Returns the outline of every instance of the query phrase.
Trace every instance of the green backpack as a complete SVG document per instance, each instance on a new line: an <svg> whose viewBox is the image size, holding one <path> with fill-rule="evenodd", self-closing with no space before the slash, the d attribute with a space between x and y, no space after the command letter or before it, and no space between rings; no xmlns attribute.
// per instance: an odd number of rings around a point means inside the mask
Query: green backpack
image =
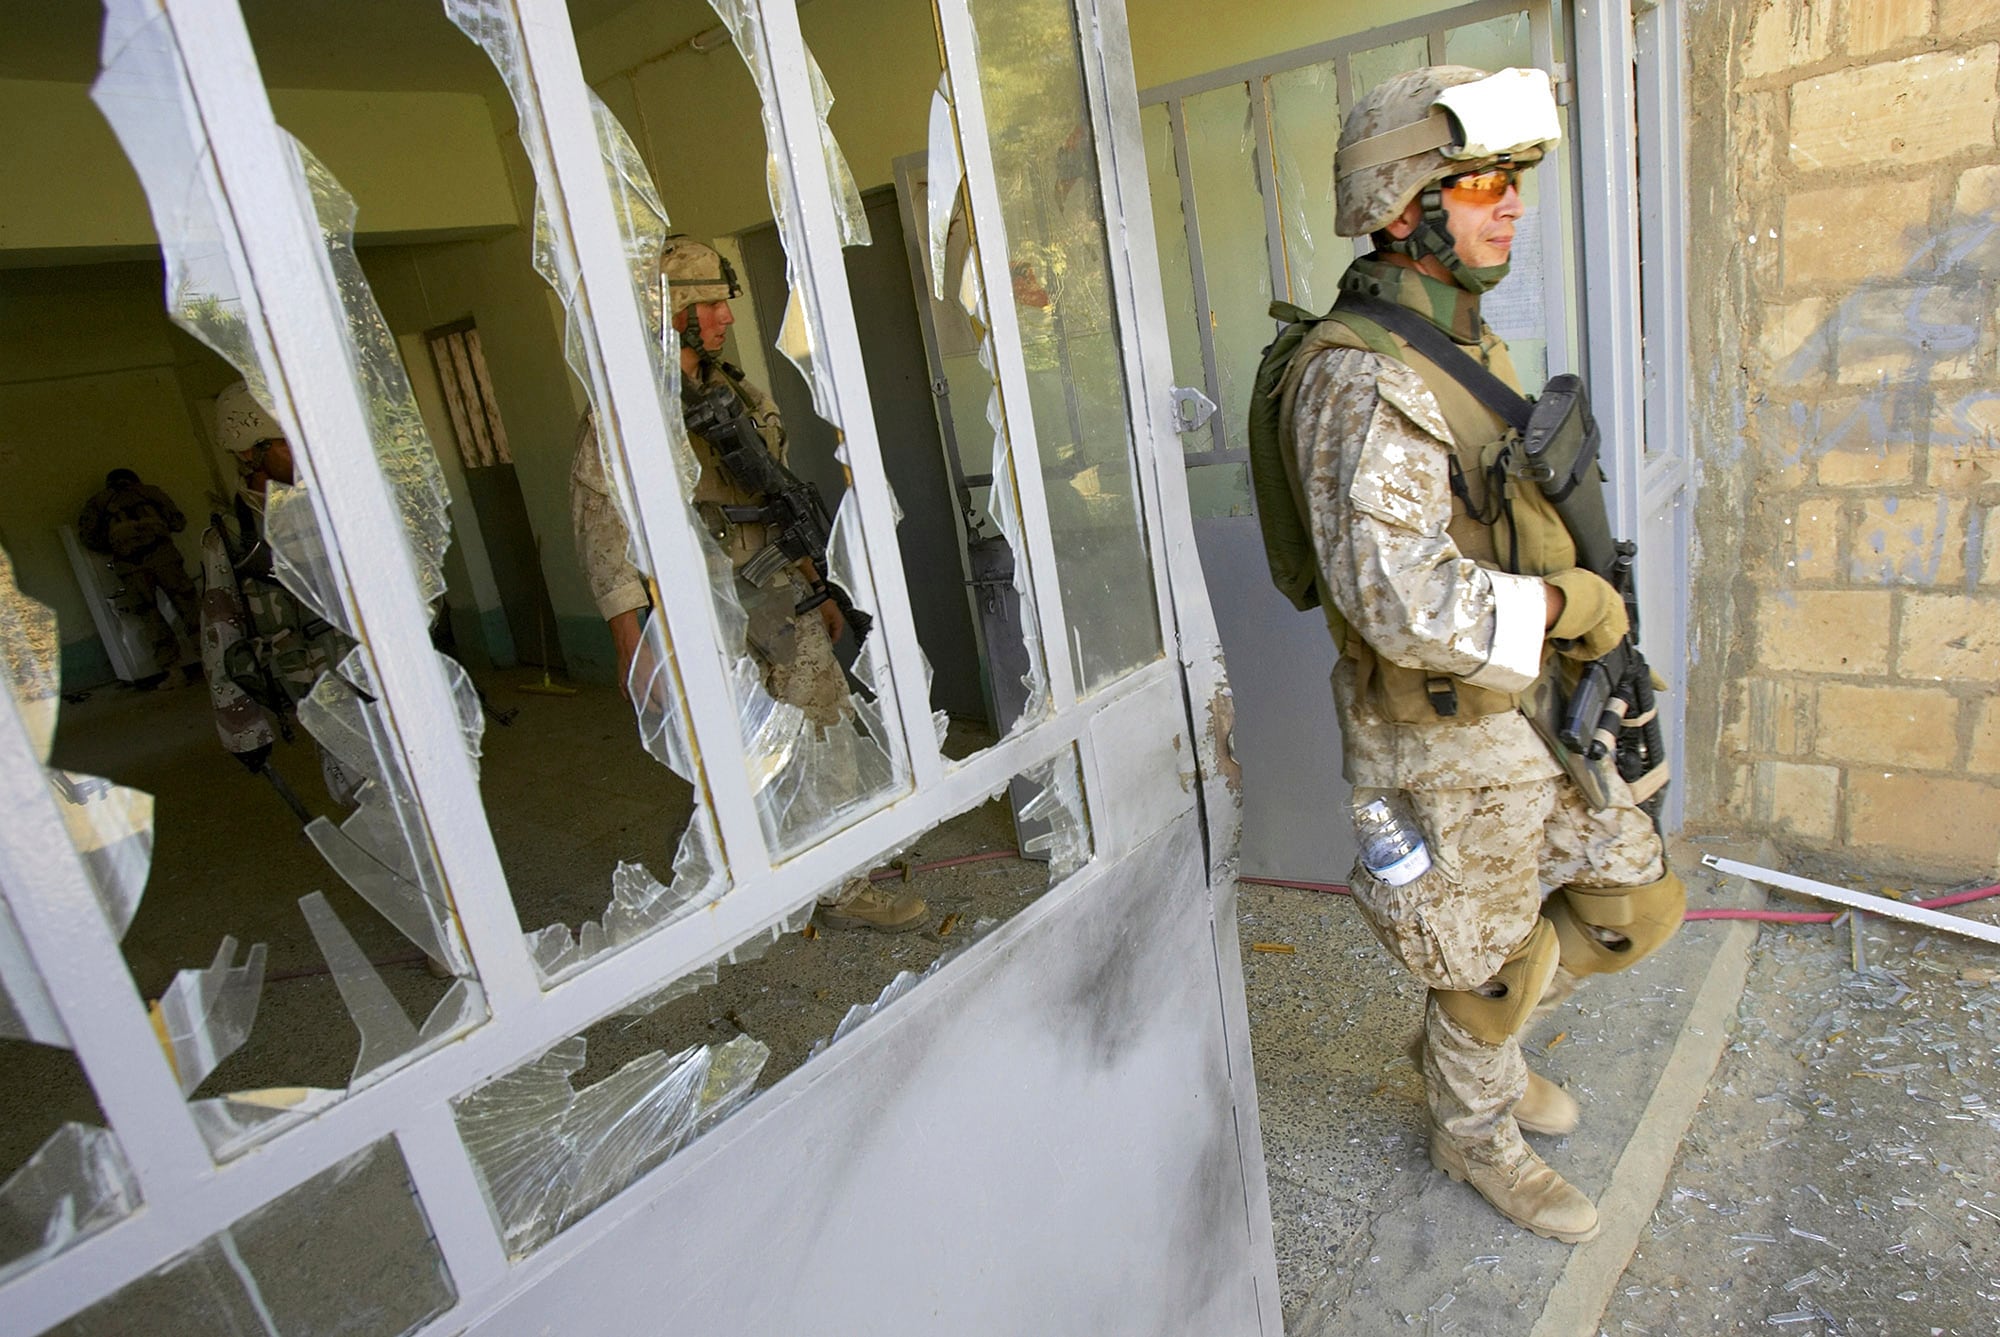
<svg viewBox="0 0 2000 1337"><path fill-rule="evenodd" d="M1270 574L1278 589L1301 611L1320 606L1316 559L1310 537L1300 520L1283 455L1280 433L1282 391L1294 354L1323 318L1289 302L1273 301L1268 313L1283 326L1263 352L1253 383L1248 419L1248 450L1253 490Z"/></svg>

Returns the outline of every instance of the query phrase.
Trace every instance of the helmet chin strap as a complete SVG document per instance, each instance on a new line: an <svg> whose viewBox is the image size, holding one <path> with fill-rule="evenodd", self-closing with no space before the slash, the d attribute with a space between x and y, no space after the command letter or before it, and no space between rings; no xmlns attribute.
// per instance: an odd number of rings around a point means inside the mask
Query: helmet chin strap
<svg viewBox="0 0 2000 1337"><path fill-rule="evenodd" d="M1445 267L1455 283L1468 292L1479 295L1495 287L1509 272L1510 263L1478 267L1467 265L1458 254L1448 223L1448 216L1443 207L1440 188L1434 183L1423 191L1420 197L1423 217L1408 238L1392 239L1389 249L1419 262L1432 257Z"/></svg>

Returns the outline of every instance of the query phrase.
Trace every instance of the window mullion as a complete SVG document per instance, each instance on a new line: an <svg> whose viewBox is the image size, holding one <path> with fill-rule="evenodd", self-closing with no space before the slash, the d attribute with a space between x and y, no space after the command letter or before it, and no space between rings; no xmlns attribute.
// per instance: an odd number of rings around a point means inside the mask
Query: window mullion
<svg viewBox="0 0 2000 1337"><path fill-rule="evenodd" d="M96 896L90 874L69 837L11 693L0 704L0 812L0 875L6 902L43 985L147 1202L169 1201L213 1171L211 1161Z"/></svg>
<svg viewBox="0 0 2000 1337"><path fill-rule="evenodd" d="M163 0L223 192L215 210L236 232L279 366L266 370L281 377L312 463L313 499L344 557L340 564L413 788L421 796L427 827L490 1006L496 1015L540 997L489 828L454 702L431 645L425 607L410 562L378 559L407 551L402 521L371 450L368 407L348 361L345 325L314 215L268 103L246 28L234 0Z"/></svg>
<svg viewBox="0 0 2000 1337"><path fill-rule="evenodd" d="M1059 711L1078 700L1076 672L1060 584L1021 335L1010 278L1011 269L1005 221L988 134L977 52L977 38L967 0L939 0L936 11L945 47L968 206L972 214L988 331L1004 409L1010 459L1019 501L1029 580L1040 628L1049 701Z"/></svg>
<svg viewBox="0 0 2000 1337"><path fill-rule="evenodd" d="M894 693L916 785L923 788L942 775L943 764L930 711L926 679L899 548L889 482L882 461L859 335L856 329L827 162L821 146L818 114L808 71L808 57L793 3L773 0L760 8L783 143L779 169L790 173L807 255L793 258L813 284L823 344L813 354L828 363L861 531L861 550L865 553L879 622L874 634L884 636L889 652L890 682L876 686Z"/></svg>
<svg viewBox="0 0 2000 1337"><path fill-rule="evenodd" d="M1085 45L1082 62L1107 235L1120 237L1122 244L1108 247L1108 273L1117 320L1119 356L1124 367L1128 413L1135 456L1134 475L1141 495L1160 626L1167 637L1178 639L1188 632L1177 615L1175 593L1200 606L1203 629L1196 639L1216 639L1206 600L1206 587L1194 545L1183 448L1172 408L1172 365L1146 161L1123 0L1074 0L1078 32L1098 34L1098 42ZM1204 342L1212 345L1212 323L1204 311ZM1173 527L1167 528L1163 508L1172 505ZM1184 659L1182 648L1169 643L1168 653ZM1178 151L1186 150L1183 126Z"/></svg>
<svg viewBox="0 0 2000 1337"><path fill-rule="evenodd" d="M561 198L545 200L560 238L567 234L587 293L611 403L597 409L613 417L626 452L637 515L656 569L653 573L687 705L690 742L703 763L696 784L705 784L733 877L740 884L770 867L747 769L739 762L744 750L735 698L723 668L705 558L672 467L669 428L654 375L645 323L635 299L567 9L562 0L514 0L520 32Z"/></svg>

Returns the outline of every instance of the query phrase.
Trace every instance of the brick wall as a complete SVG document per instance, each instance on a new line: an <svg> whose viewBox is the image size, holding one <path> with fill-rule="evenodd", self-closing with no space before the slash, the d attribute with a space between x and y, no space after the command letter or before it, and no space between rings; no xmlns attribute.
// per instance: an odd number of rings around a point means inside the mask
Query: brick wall
<svg viewBox="0 0 2000 1337"><path fill-rule="evenodd" d="M1696 273L1724 276L1692 293L1700 470L1689 725L1691 825L1773 837L1796 851L1833 851L1858 870L1977 877L2000 868L2000 358L1994 312L2000 289L2000 0L1699 0L1691 5L1690 172Z"/></svg>

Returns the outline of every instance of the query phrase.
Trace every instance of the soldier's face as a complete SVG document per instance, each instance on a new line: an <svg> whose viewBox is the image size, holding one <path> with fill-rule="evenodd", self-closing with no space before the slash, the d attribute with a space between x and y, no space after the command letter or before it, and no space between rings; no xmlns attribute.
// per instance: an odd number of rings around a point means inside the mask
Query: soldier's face
<svg viewBox="0 0 2000 1337"><path fill-rule="evenodd" d="M729 329L734 324L733 313L727 299L697 303L691 308L703 349L710 353L719 352L723 346Z"/></svg>
<svg viewBox="0 0 2000 1337"><path fill-rule="evenodd" d="M236 455L239 471L247 485L254 489L271 480L291 486L295 481L294 462L287 442L282 438L275 438L256 445Z"/></svg>
<svg viewBox="0 0 2000 1337"><path fill-rule="evenodd" d="M1455 251L1461 262L1472 268L1485 268L1509 263L1517 223L1523 212L1518 186L1509 179L1496 196L1492 188L1466 189L1448 185L1440 193ZM1480 180L1477 185L1486 187L1490 184ZM1482 177L1499 175L1486 172Z"/></svg>

